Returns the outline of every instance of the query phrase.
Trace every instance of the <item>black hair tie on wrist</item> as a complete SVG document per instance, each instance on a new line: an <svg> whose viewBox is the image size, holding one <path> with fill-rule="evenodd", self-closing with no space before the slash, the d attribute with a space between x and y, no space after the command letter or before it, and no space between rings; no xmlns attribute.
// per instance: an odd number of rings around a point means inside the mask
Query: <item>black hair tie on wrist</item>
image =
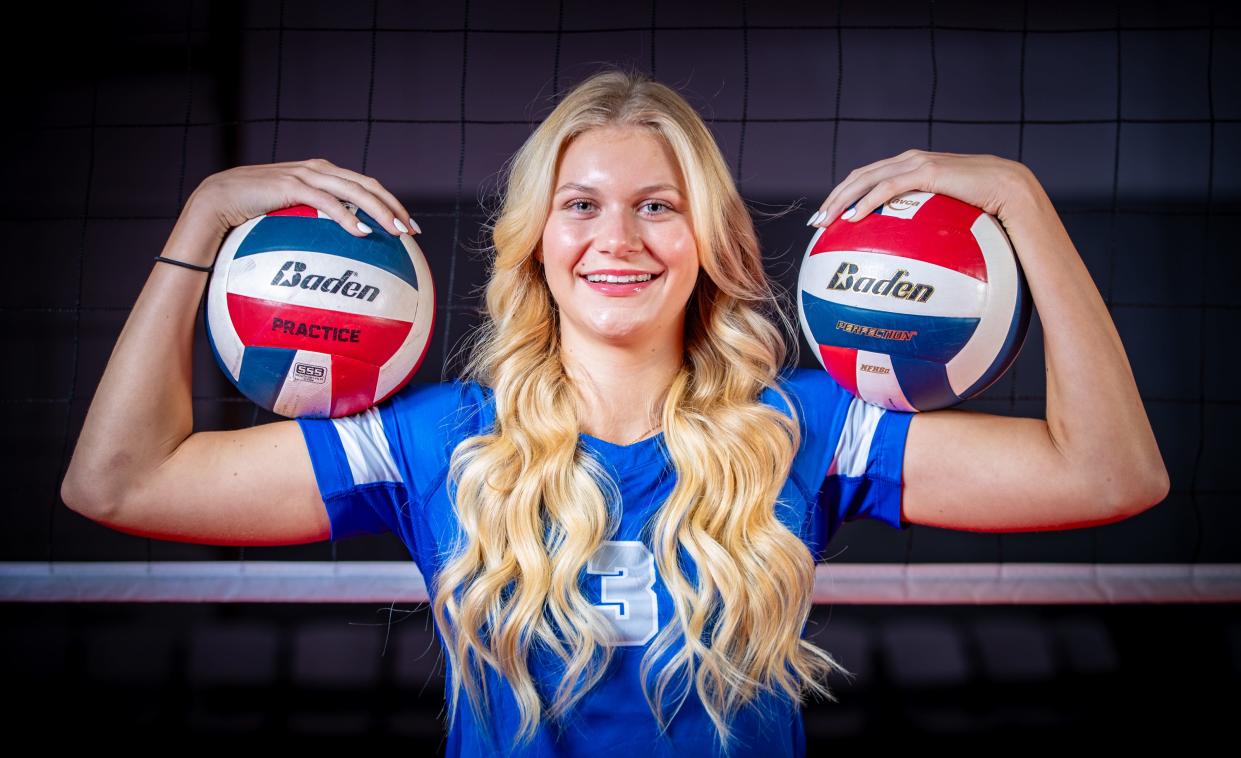
<svg viewBox="0 0 1241 758"><path fill-rule="evenodd" d="M173 264L200 271L211 272L214 266L202 266L161 256L155 256L155 260Z"/></svg>

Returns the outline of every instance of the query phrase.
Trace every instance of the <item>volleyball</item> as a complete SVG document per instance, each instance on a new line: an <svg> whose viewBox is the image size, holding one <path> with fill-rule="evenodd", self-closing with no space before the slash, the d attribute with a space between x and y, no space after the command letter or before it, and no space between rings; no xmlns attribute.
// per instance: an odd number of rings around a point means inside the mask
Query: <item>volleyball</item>
<svg viewBox="0 0 1241 758"><path fill-rule="evenodd" d="M386 399L408 383L425 357L435 321L435 289L428 263L411 235L392 236L355 204L343 204L374 231L364 237L353 236L327 214L302 204L249 220L229 232L218 254L209 283L205 324L209 343L218 365L238 389L255 404L285 417L335 418L360 412Z"/></svg>
<svg viewBox="0 0 1241 758"><path fill-rule="evenodd" d="M998 219L979 208L945 195L916 191L899 195L856 222L838 220L817 231L809 243L799 272L799 313L804 333L824 369L842 386L866 402L892 410L925 411L949 407L979 395L1000 378L1018 356L1026 338L1033 302L1017 256Z"/></svg>

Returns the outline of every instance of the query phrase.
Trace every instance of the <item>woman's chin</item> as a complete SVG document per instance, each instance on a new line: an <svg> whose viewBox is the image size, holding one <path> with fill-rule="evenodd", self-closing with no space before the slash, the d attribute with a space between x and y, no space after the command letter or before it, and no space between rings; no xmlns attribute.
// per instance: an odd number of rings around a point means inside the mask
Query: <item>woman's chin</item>
<svg viewBox="0 0 1241 758"><path fill-rule="evenodd" d="M594 323L588 333L591 338L599 342L620 346L649 344L652 339L650 325L645 323L637 323L627 320L623 322L615 321L604 323Z"/></svg>
<svg viewBox="0 0 1241 758"><path fill-rule="evenodd" d="M603 308L591 308L573 321L571 338L575 336L586 341L617 347L636 347L652 353L656 350L656 343L666 338L665 330L659 328L662 321L657 314L646 308Z"/></svg>

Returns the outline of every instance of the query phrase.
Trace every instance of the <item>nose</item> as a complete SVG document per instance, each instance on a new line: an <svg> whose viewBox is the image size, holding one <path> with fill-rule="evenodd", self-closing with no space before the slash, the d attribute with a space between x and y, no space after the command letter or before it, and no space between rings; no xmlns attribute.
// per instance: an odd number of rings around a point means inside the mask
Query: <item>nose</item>
<svg viewBox="0 0 1241 758"><path fill-rule="evenodd" d="M640 252L643 248L641 237L636 220L632 216L625 208L618 211L604 212L600 217L596 241L599 251L615 255L623 255L635 252Z"/></svg>

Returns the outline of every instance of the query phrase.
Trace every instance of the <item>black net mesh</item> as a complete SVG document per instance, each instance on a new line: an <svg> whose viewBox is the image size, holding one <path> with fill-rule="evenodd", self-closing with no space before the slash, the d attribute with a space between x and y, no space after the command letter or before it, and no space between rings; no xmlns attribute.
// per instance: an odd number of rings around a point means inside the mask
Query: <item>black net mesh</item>
<svg viewBox="0 0 1241 758"><path fill-rule="evenodd" d="M234 165L321 157L378 178L414 212L440 293L436 334L416 382L451 378L454 358L477 319L486 240L479 234L503 164L567 88L607 62L638 67L678 89L704 114L756 216L797 204L806 211L759 220L771 275L791 290L808 237L805 217L852 168L911 148L998 155L1027 163L1046 187L1115 319L1172 477L1167 502L1119 524L1065 532L995 535L850 523L831 552L837 561L1236 563L1241 556L1241 512L1230 470L1241 409L1229 390L1241 317L1241 258L1226 232L1241 195L1233 161L1241 157L1241 28L1234 8L1224 3L909 2L518 3L474 0L464 3L149 2L100 5L77 11L29 6L10 11L5 49L11 110L3 128L11 148L0 227L9 241L3 319L20 352L4 375L7 499L3 551L8 561L409 560L394 535L280 548L226 548L148 540L107 530L64 508L58 489L91 398L126 317L187 196L207 175ZM215 365L199 322L195 329L194 408L196 430L235 428L277 420L238 394ZM1019 363L967 409L1041 418L1046 402L1041 327L1036 318ZM1077 713L1089 711L1100 689L1058 686L1034 697L1042 704L1078 692ZM1210 638L1241 668L1241 631ZM888 711L894 694L863 704ZM1119 619L1115 629L1147 625L1145 620ZM816 365L803 344L803 366Z"/></svg>
<svg viewBox="0 0 1241 758"><path fill-rule="evenodd" d="M1234 561L1238 554L1234 484L1225 476L1233 445L1225 436L1239 410L1226 385L1235 357L1226 347L1238 317L1236 248L1226 242L1225 223L1237 213L1237 184L1225 169L1238 150L1237 27L1215 6L941 3L851 4L652 4L606 9L571 4L273 3L133 4L91 12L41 45L18 89L29 116L8 123L14 154L4 227L18 256L3 314L35 359L6 374L12 503L5 552L13 559L197 559L257 552L199 546L146 543L85 524L58 504L58 485L103 366L152 263L189 193L205 176L233 165L322 157L378 178L414 211L440 294L436 334L415 382L448 379L477 318L487 242L479 229L495 199L502 165L567 88L606 62L640 68L681 90L709 122L757 219L773 277L792 291L806 240L805 217L850 169L909 148L995 154L1029 164L1053 198L1122 335L1173 480L1169 502L1129 522L1074 533L987 535L912 531L900 537L852 524L848 560ZM201 325L195 330L195 428L231 428L276 420L240 395L214 364ZM1046 408L1041 329L1036 318L1021 359L986 395L962 406L994 413L1042 417ZM394 538L362 538L351 544L274 549L281 557L404 557ZM807 211L770 216L791 204ZM816 365L802 343L803 366Z"/></svg>

